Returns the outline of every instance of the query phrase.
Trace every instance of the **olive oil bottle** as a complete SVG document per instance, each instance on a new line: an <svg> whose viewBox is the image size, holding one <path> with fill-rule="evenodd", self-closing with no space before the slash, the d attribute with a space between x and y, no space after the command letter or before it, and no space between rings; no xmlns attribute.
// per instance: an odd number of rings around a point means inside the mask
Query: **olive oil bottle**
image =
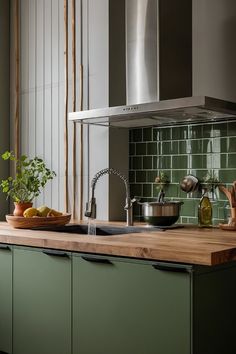
<svg viewBox="0 0 236 354"><path fill-rule="evenodd" d="M201 227L211 227L212 225L212 205L210 200L207 194L205 192L200 200L198 208L198 225Z"/></svg>

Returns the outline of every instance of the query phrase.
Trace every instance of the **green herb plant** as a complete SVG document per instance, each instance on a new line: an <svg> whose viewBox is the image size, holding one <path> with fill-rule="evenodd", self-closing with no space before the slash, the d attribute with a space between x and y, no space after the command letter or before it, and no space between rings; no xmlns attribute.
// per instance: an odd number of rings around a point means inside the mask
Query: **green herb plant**
<svg viewBox="0 0 236 354"><path fill-rule="evenodd" d="M160 174L155 178L156 188L158 190L162 191L166 188L169 183L170 183L169 178L163 171L160 171Z"/></svg>
<svg viewBox="0 0 236 354"><path fill-rule="evenodd" d="M12 198L14 202L20 203L24 203L31 202L36 197L40 195L41 189L45 187L46 183L50 180L52 180L56 173L47 168L44 161L41 158L35 157L33 159L29 159L26 155L22 155L19 159L16 158L13 152L7 151L2 154L2 160L9 160L15 163L16 169L16 173L15 178L11 177L11 176L6 179L1 181L0 186L3 192L7 194L7 198Z"/></svg>

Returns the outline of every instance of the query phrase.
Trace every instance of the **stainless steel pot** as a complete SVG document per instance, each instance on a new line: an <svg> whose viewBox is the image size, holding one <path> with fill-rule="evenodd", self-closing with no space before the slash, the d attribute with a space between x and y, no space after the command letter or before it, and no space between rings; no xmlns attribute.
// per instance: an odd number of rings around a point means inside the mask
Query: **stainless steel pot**
<svg viewBox="0 0 236 354"><path fill-rule="evenodd" d="M165 202L150 202L138 203L143 206L142 207L142 213L144 221L148 223L149 225L160 226L168 226L172 225L178 220L180 212L181 206L184 202L174 201L167 201Z"/></svg>

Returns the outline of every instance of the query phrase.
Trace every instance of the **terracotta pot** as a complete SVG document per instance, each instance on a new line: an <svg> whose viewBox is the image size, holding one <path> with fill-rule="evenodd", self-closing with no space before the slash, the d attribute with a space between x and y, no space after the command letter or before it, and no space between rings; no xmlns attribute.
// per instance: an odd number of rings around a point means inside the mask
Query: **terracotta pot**
<svg viewBox="0 0 236 354"><path fill-rule="evenodd" d="M24 211L29 208L32 207L33 203L28 202L26 203L20 203L14 202L15 208L13 212L13 215L16 216L23 216Z"/></svg>

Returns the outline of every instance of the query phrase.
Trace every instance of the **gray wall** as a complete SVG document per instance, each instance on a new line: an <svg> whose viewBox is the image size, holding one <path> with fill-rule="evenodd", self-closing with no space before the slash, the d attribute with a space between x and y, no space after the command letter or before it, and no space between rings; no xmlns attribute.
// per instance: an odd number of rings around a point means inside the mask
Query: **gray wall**
<svg viewBox="0 0 236 354"><path fill-rule="evenodd" d="M227 100L236 101L236 48L235 34L236 34L236 0L193 0L193 95L206 95Z"/></svg>
<svg viewBox="0 0 236 354"><path fill-rule="evenodd" d="M9 111L10 105L9 101L10 91L10 73L9 68L10 52L9 19L9 0L0 0L0 63L0 156L5 150L9 150L9 133L10 115ZM0 192L0 220L4 219L5 214L8 212L8 203L5 196ZM1 180L9 176L9 167L7 162L4 162L0 157L0 180Z"/></svg>

